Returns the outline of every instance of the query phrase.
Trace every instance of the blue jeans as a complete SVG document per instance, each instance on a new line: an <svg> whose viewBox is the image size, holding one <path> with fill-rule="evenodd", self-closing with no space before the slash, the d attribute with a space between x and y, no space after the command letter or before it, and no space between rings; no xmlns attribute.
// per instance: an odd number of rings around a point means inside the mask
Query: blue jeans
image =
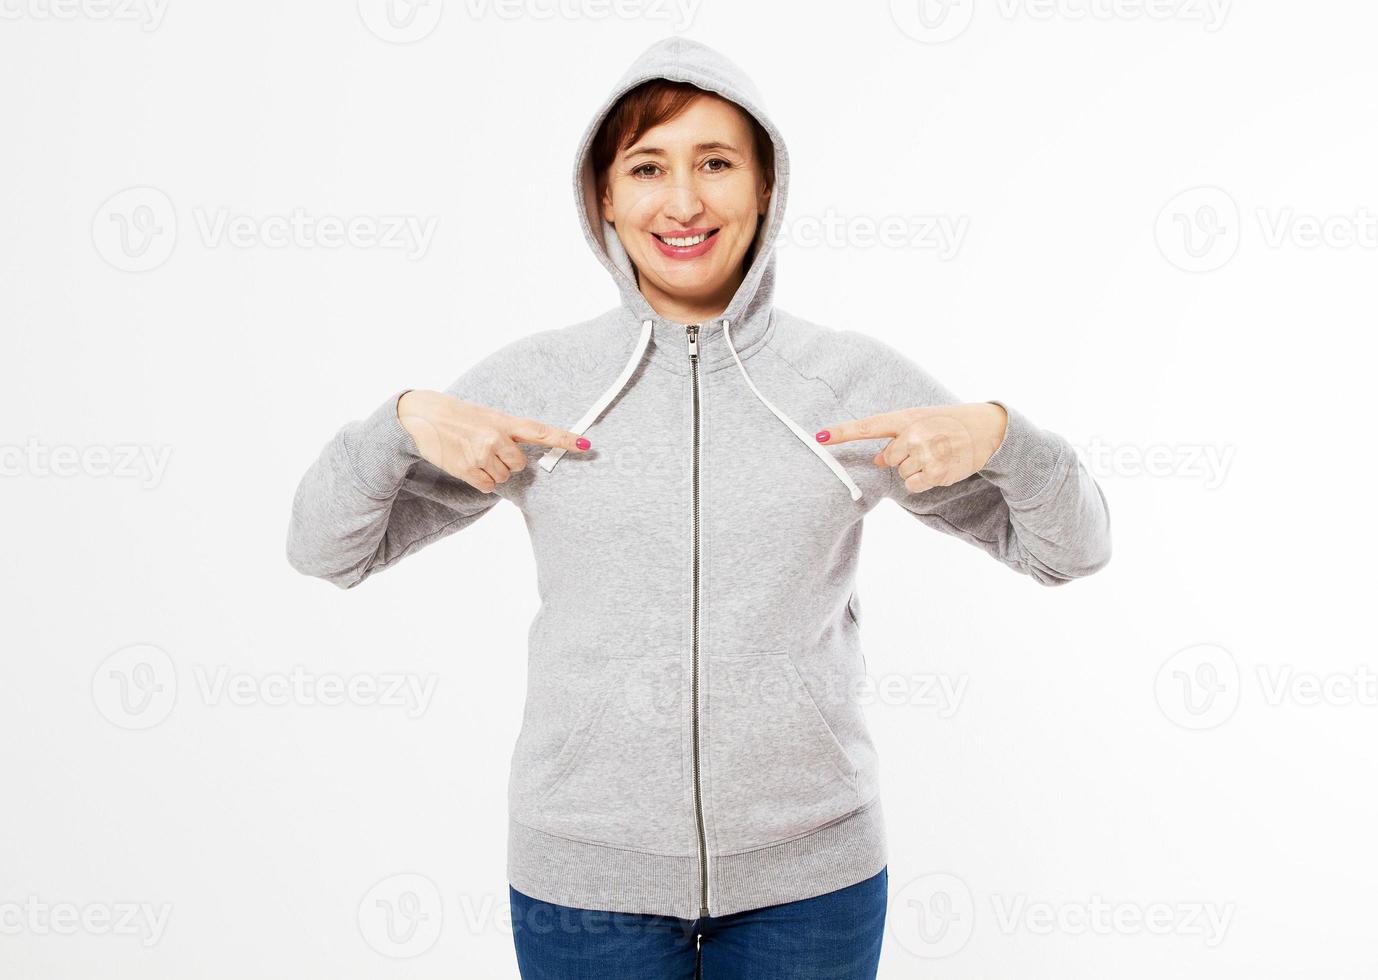
<svg viewBox="0 0 1378 980"><path fill-rule="evenodd" d="M656 915L587 910L543 902L509 887L513 931L520 976L525 980L813 980L875 980L888 901L888 866L867 880L819 896L726 915L687 919Z"/></svg>

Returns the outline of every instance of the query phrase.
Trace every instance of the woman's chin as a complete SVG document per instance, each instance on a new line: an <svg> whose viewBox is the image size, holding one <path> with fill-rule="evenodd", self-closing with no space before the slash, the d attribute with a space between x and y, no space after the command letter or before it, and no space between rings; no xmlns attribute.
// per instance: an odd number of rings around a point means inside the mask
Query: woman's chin
<svg viewBox="0 0 1378 980"><path fill-rule="evenodd" d="M719 294L727 285L725 277L714 275L710 269L696 270L677 263L673 269L657 269L657 285L666 296L684 302L705 300Z"/></svg>

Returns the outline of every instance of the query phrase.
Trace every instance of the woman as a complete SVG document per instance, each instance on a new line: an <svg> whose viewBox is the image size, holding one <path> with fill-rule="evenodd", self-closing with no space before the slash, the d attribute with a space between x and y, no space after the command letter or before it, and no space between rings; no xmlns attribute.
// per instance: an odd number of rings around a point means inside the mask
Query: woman
<svg viewBox="0 0 1378 980"><path fill-rule="evenodd" d="M774 243L783 219L789 174L785 143L742 70L705 45L673 37L645 50L589 122L576 157L576 207L589 244L622 293L619 305L590 321L527 335L486 356L443 392L404 389L337 434L302 480L294 502L287 552L293 567L346 588L470 524L505 498L522 509L532 540L542 604L530 628L527 704L510 771L507 868L519 965L524 977L800 976L875 977L889 880L875 750L850 685L865 673L854 580L864 515L887 496L928 526L963 539L1046 586L1091 574L1110 560L1109 516L1101 491L1067 443L1001 401L963 403L893 347L860 333L817 326L773 306Z"/></svg>

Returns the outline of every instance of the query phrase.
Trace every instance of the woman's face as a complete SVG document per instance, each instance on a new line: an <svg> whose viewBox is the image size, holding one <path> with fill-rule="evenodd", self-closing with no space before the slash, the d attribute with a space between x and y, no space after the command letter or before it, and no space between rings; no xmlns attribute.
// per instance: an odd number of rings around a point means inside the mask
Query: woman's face
<svg viewBox="0 0 1378 980"><path fill-rule="evenodd" d="M725 309L745 274L744 259L769 200L762 167L755 157L752 126L745 112L727 100L708 94L697 97L681 114L647 131L638 141L620 152L610 165L602 198L603 217L613 224L621 243L639 273L641 292L658 312L687 321L711 317Z"/></svg>

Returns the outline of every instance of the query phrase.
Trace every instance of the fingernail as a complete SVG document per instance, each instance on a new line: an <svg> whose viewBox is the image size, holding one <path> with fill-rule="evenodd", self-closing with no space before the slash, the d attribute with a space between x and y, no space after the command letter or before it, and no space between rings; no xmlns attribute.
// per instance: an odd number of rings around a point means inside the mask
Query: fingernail
<svg viewBox="0 0 1378 980"><path fill-rule="evenodd" d="M828 430L824 429L816 433L815 437L818 442L827 442L830 437L830 434Z"/></svg>
<svg viewBox="0 0 1378 980"><path fill-rule="evenodd" d="M589 449L591 444L588 439L581 437L576 439L576 445L581 450L585 450Z"/></svg>

